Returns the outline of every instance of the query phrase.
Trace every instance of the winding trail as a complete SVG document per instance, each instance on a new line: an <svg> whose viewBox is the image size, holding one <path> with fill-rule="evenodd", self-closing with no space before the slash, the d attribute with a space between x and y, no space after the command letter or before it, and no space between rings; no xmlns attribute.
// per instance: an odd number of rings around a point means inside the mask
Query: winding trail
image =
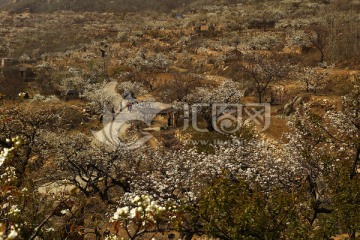
<svg viewBox="0 0 360 240"><path fill-rule="evenodd" d="M112 119L112 115L109 111L104 117L103 121L104 125L103 129L96 132L93 132L94 137L100 142L109 144L113 144L113 136L124 135L126 134L127 130L130 126L130 124L123 124L120 129L113 129ZM120 103L123 103L123 99L121 95L118 93L116 88L117 84L118 84L116 80L112 79L111 80L111 81L106 84L104 88L105 92L113 99L112 105L113 104L115 111L120 105ZM128 111L124 106L124 108L123 112L128 112ZM115 131L119 131L120 132L115 132Z"/></svg>
<svg viewBox="0 0 360 240"><path fill-rule="evenodd" d="M121 101L123 100L120 94L118 94L116 90L117 82L116 80L112 79L111 80L111 81L106 84L104 88L104 89L108 94L110 96L114 99L113 102L114 106L119 106Z"/></svg>
<svg viewBox="0 0 360 240"><path fill-rule="evenodd" d="M107 112L103 117L104 128L96 132L92 132L94 136L99 142L114 146L118 146L123 143L119 140L119 136L126 137L127 132L131 125L130 121L138 121L146 123L151 128L152 121L160 112L167 109L171 107L171 105L157 102L151 102L147 103L146 101L134 105L132 111L129 111L126 106L127 100L125 100L118 94L116 90L117 83L114 79L105 85L104 89L109 96L113 98L113 104L115 108L116 112L113 119L111 112ZM132 148L136 148L140 146L152 138L152 136L150 133L141 131L144 137L135 142ZM123 106L123 109L120 113L119 107L121 102Z"/></svg>

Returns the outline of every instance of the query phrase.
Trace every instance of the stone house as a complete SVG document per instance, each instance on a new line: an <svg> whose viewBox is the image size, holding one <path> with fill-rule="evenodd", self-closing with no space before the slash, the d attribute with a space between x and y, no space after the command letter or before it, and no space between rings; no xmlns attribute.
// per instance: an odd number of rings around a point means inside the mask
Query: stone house
<svg viewBox="0 0 360 240"><path fill-rule="evenodd" d="M32 69L30 67L24 66L19 66L18 69L21 79L22 79L26 82L30 82L35 80L36 76Z"/></svg>

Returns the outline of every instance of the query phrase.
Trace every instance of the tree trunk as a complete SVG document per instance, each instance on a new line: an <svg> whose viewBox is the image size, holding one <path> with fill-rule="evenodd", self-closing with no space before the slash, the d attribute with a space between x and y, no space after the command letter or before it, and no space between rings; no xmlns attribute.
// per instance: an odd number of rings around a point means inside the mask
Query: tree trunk
<svg viewBox="0 0 360 240"><path fill-rule="evenodd" d="M351 240L355 240L356 238L356 231L352 229L350 229L348 235L349 235L349 239Z"/></svg>
<svg viewBox="0 0 360 240"><path fill-rule="evenodd" d="M262 92L260 91L258 91L258 98L260 105L262 102Z"/></svg>
<svg viewBox="0 0 360 240"><path fill-rule="evenodd" d="M324 62L324 53L322 49L319 49L320 53L321 53L321 57L320 62Z"/></svg>
<svg viewBox="0 0 360 240"><path fill-rule="evenodd" d="M206 127L209 132L214 132L215 131L212 121L213 120L209 121L207 119L206 124L207 122L207 127Z"/></svg>
<svg viewBox="0 0 360 240"><path fill-rule="evenodd" d="M350 179L352 179L356 176L357 172L357 167L360 160L360 147L358 147L356 151L356 153L352 168L352 171L350 175Z"/></svg>

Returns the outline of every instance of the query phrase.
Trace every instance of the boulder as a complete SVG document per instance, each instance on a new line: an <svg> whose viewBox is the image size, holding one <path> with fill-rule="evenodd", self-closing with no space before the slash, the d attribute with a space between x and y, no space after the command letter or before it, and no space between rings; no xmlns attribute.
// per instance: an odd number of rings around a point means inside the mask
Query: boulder
<svg viewBox="0 0 360 240"><path fill-rule="evenodd" d="M53 182L47 183L43 185L38 188L38 192L42 195L70 195L74 192L77 191L77 187L74 185L66 181L56 181L58 182Z"/></svg>

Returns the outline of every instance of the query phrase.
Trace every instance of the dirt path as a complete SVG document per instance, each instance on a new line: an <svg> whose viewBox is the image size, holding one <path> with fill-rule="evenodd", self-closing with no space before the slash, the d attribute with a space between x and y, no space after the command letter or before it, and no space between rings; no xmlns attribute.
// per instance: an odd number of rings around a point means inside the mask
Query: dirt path
<svg viewBox="0 0 360 240"><path fill-rule="evenodd" d="M110 111L104 117L103 121L104 123L104 127L101 131L93 132L94 137L100 142L108 144L114 144L115 138L115 136L122 135L126 134L127 129L130 127L130 124L122 124L122 125L118 127L114 127L113 124L114 126L112 119L113 117ZM119 108L121 102L122 103L124 108L125 108L125 103L121 95L118 93L116 88L118 84L116 80L112 79L111 80L111 81L106 84L104 88L108 95L113 98L113 104L115 111L119 112ZM127 112L129 110L125 109L123 111L123 112ZM128 119L124 119L122 120L126 120Z"/></svg>
<svg viewBox="0 0 360 240"><path fill-rule="evenodd" d="M116 112L113 117L112 112L108 112L104 115L103 120L104 125L103 129L92 133L97 140L97 141L108 145L117 146L122 143L120 142L119 137L120 136L126 137L128 130L131 126L130 121L137 121L144 122L150 127L151 124L154 117L160 112L171 107L172 106L168 104L158 103L151 103L147 106L146 99L143 99L145 105L141 107L142 103L136 104L133 107L133 111L129 111L126 107L127 100L125 100L118 94L116 90L117 83L114 79L105 85L105 90L109 96L113 98L113 102ZM141 139L144 141L152 138L150 133L143 132L145 135L145 139ZM123 109L120 113L120 109L119 111L120 102L122 103ZM137 147L137 143L132 147ZM141 140L138 144L142 144Z"/></svg>
<svg viewBox="0 0 360 240"><path fill-rule="evenodd" d="M123 100L120 94L118 94L116 90L117 82L116 80L112 79L111 81L106 84L104 89L108 94L110 96L114 99L113 102L114 106L117 107L119 106L121 101Z"/></svg>

